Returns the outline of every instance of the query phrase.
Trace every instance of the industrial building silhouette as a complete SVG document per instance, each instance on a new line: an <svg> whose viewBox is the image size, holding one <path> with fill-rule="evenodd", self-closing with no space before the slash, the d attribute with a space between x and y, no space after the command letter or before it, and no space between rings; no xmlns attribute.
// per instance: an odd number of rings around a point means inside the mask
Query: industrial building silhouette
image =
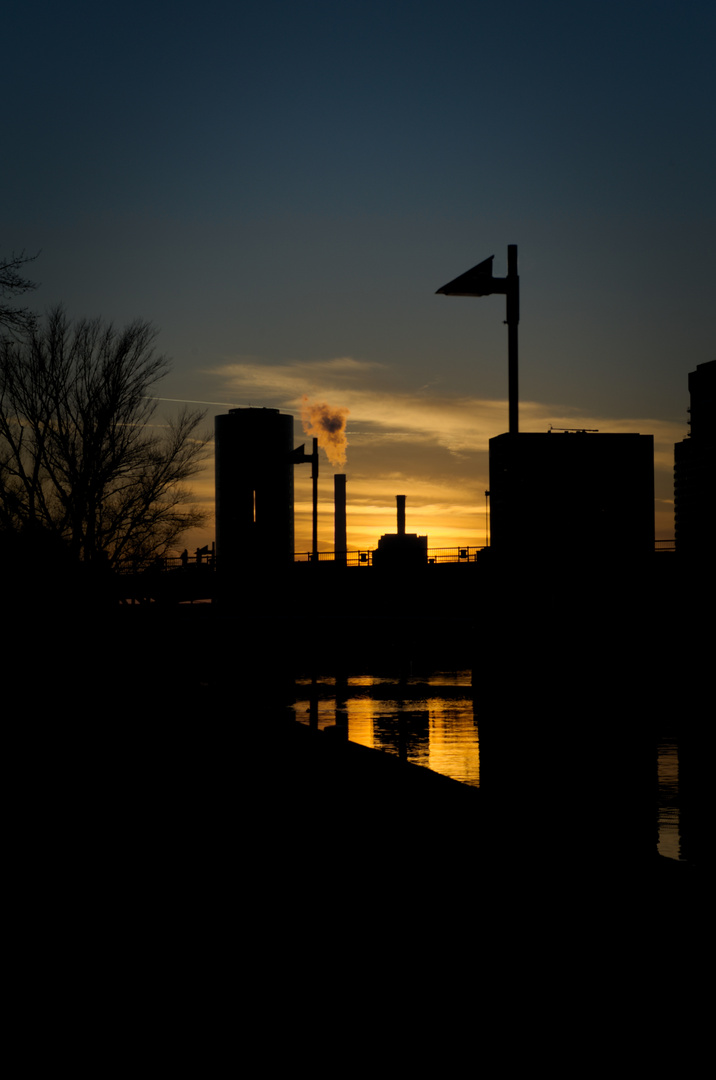
<svg viewBox="0 0 716 1080"><path fill-rule="evenodd" d="M653 436L635 433L602 433L580 429L520 432L518 422L517 327L519 320L519 283L516 245L508 245L508 277L495 278L491 257L437 291L449 295L477 297L505 293L509 334L509 431L489 439L490 552L496 557L529 556L575 560L601 558L614 562L648 558L655 548ZM216 542L218 563L226 568L247 562L275 570L294 563L294 465L311 461L313 482L313 546L310 559L318 564L317 523L318 447L314 437L312 455L293 445L293 417L273 409L235 408L216 418ZM689 376L691 434L675 446L675 527L677 552L705 556L714 533L714 480L716 473L716 361L699 365ZM428 538L405 532L405 495L399 495L397 532L381 536L370 559L375 567L416 569L429 565ZM335 532L333 561L336 566L347 566L346 474L334 475Z"/></svg>
<svg viewBox="0 0 716 1080"><path fill-rule="evenodd" d="M621 557L648 556L654 551L654 448L652 435L599 433L579 431L562 432L503 434L489 440L489 454L492 546L495 552L567 555L578 558L616 551Z"/></svg>
<svg viewBox="0 0 716 1080"><path fill-rule="evenodd" d="M571 555L578 558L611 552L625 558L646 557L654 551L654 510L653 435L597 433L578 431L505 434L490 439L491 543L495 554ZM249 565L278 571L294 562L294 467L313 458L293 446L293 417L273 409L238 408L216 418L216 557L223 567ZM428 537L406 532L405 517L406 495L397 495L397 532L382 535L372 556L374 567L415 569L428 565ZM346 474L334 475L335 528L334 562L346 566Z"/></svg>
<svg viewBox="0 0 716 1080"><path fill-rule="evenodd" d="M428 537L406 532L406 495L396 495L397 511L397 533L382 535L378 542L378 549L374 552L373 564L381 568L394 569L399 568L404 569L417 568L426 565L428 560Z"/></svg>
<svg viewBox="0 0 716 1080"><path fill-rule="evenodd" d="M215 418L216 559L226 567L233 565L275 567L292 563L294 556L294 506L293 417L273 409L237 408Z"/></svg>

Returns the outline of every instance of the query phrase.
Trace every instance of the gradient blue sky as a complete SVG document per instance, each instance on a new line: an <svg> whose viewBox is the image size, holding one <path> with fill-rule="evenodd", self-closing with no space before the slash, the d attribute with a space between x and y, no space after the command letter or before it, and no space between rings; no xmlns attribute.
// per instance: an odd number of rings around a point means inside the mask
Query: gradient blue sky
<svg viewBox="0 0 716 1080"><path fill-rule="evenodd" d="M431 543L483 543L488 438L507 429L504 298L469 300L433 295L439 286L493 253L496 275L506 274L506 244L519 245L521 288L520 365L523 430L575 425L656 435L657 536L672 537L672 443L687 434L688 372L715 356L716 4L709 2L453 2L337 2L78 3L18 5L4 15L6 97L0 250L42 251L31 272L41 284L31 302L40 311L61 300L73 315L152 319L175 369L161 388L166 397L210 402L208 421L226 405L275 405L299 417L301 394L348 409L349 546L369 546L394 525L394 494L408 495L408 529L428 534ZM308 547L308 469L297 472L297 547ZM322 465L321 547L332 547L330 464ZM213 496L210 472L195 489L209 505Z"/></svg>

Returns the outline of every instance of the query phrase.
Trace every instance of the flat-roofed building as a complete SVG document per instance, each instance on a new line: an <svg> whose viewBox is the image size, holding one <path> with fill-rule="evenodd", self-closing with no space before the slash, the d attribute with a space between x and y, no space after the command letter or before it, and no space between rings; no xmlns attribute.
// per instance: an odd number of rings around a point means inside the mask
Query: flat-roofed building
<svg viewBox="0 0 716 1080"><path fill-rule="evenodd" d="M646 556L654 552L654 448L652 435L599 433L577 430L566 432L503 434L490 440L491 545L495 551L592 556L599 553L623 556Z"/></svg>

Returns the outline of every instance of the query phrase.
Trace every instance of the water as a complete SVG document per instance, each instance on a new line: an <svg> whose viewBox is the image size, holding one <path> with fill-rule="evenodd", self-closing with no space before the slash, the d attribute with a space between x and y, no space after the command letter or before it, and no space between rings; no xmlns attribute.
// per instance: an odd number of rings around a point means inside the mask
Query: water
<svg viewBox="0 0 716 1080"><path fill-rule="evenodd" d="M297 679L294 710L298 721L322 729L335 725L342 726L349 741L396 755L409 762L429 768L468 785L480 787L480 755L479 734L472 691L470 670L407 677L398 681L386 675L351 675L342 680L327 676ZM675 742L661 742L658 747L658 847L661 855L675 859L680 858L678 795L678 752Z"/></svg>
<svg viewBox="0 0 716 1080"><path fill-rule="evenodd" d="M426 767L472 786L479 786L479 742L472 695L470 671L453 672L439 672L426 677L408 677L397 682L392 678L379 675L355 675L341 681L331 677L297 680L296 718L303 723L313 722L319 729L335 724L346 727L349 741L394 754L407 761ZM312 693L314 713L311 717Z"/></svg>
<svg viewBox="0 0 716 1080"><path fill-rule="evenodd" d="M677 744L672 741L661 741L658 746L658 784L659 788L658 803L659 838L658 847L661 855L679 860L680 852L678 782L679 777Z"/></svg>

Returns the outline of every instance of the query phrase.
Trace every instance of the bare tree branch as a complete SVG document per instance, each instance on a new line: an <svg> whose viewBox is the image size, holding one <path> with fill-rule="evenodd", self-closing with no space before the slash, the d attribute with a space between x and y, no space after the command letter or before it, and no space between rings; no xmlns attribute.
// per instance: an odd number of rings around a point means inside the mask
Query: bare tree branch
<svg viewBox="0 0 716 1080"><path fill-rule="evenodd" d="M23 250L18 254L13 253L9 258L0 260L0 297L10 299L36 288L35 282L22 276L21 269L28 263L34 261L39 253L33 256L27 256ZM0 302L0 327L4 327L14 334L31 333L37 324L37 316L28 309Z"/></svg>
<svg viewBox="0 0 716 1080"><path fill-rule="evenodd" d="M120 330L99 320L70 323L62 309L57 307L25 342L4 340L0 345L0 530L17 533L30 528L59 535L74 560L140 568L175 544L183 531L202 523L205 515L192 505L184 483L200 469L207 439L198 432L205 414L186 410L158 434L151 422L157 405L150 392L170 368L166 358L154 352L156 332L147 322L137 321Z"/></svg>

